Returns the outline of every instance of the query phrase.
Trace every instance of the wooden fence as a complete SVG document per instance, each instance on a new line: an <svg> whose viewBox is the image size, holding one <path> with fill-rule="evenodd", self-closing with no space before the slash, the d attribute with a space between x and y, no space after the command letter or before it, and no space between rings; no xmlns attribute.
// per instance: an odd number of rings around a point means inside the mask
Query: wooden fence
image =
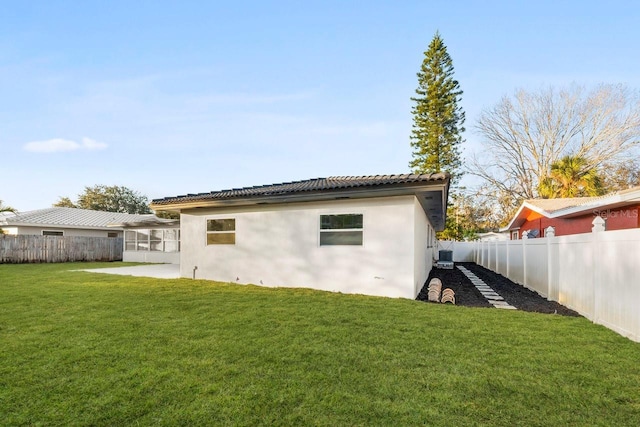
<svg viewBox="0 0 640 427"><path fill-rule="evenodd" d="M0 235L0 263L51 263L81 261L121 261L123 253L123 238L65 236L12 235Z"/></svg>

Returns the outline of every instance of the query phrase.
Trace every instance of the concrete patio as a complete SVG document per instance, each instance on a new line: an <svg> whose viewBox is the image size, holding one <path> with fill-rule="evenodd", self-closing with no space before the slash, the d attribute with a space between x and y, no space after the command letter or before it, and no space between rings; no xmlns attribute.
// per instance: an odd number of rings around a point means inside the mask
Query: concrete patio
<svg viewBox="0 0 640 427"><path fill-rule="evenodd" d="M89 269L77 270L86 272L123 275L127 275L141 277L147 277L165 279L174 279L180 277L180 264L151 264L149 265L145 265L121 267L93 269Z"/></svg>

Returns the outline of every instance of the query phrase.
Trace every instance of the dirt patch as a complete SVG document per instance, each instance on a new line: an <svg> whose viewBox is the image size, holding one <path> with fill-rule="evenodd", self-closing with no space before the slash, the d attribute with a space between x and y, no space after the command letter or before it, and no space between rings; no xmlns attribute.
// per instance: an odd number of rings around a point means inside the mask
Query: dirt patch
<svg viewBox="0 0 640 427"><path fill-rule="evenodd" d="M554 301L549 301L535 292L513 282L505 277L474 263L456 263L454 269L450 270L433 268L425 285L416 299L427 302L428 291L427 287L430 280L435 277L441 280L444 288L450 288L455 292L456 304L473 307L493 307L471 282L457 267L459 265L463 266L476 275L501 296L506 302L520 310L542 313L557 314L568 316L580 316L578 313Z"/></svg>

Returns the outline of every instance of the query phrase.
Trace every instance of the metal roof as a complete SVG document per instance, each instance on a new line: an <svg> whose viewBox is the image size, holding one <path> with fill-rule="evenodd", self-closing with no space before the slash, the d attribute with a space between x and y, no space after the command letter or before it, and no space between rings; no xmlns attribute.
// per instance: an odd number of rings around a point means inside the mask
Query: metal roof
<svg viewBox="0 0 640 427"><path fill-rule="evenodd" d="M341 191L350 189L381 188L392 188L403 184L448 183L449 175L445 173L437 173L435 174L408 174L361 176L338 176L272 184L260 186L247 187L193 194L182 195L153 200L152 205L159 206L177 203L231 199L247 199L257 197L267 197L293 195L304 193L335 191Z"/></svg>
<svg viewBox="0 0 640 427"><path fill-rule="evenodd" d="M50 226L76 228L107 228L108 224L116 223L135 222L139 222L158 219L155 215L151 214L144 215L109 212L61 207L53 207L49 208L19 213L14 216L0 219L0 225L9 226Z"/></svg>

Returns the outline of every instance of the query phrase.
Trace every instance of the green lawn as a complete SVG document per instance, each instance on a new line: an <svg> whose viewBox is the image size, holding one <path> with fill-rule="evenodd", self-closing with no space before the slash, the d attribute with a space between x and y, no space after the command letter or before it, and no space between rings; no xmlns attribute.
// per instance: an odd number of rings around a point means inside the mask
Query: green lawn
<svg viewBox="0 0 640 427"><path fill-rule="evenodd" d="M308 290L274 289L187 280L161 280L68 271L115 264L75 264L0 265L0 425L329 425L441 425L640 426L640 346L584 319L493 309L474 309L401 300L336 294Z"/></svg>

